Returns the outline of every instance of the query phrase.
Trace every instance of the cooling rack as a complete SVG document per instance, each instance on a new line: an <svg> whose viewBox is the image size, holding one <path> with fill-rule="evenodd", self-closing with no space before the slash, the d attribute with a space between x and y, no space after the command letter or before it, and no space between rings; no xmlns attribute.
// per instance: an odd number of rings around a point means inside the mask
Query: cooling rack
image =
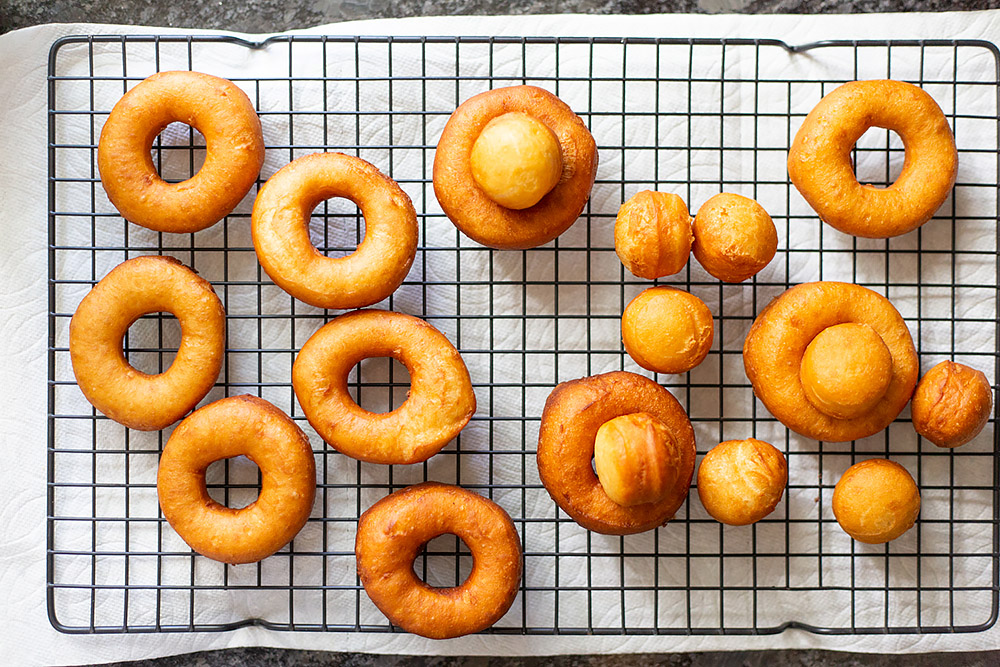
<svg viewBox="0 0 1000 667"><path fill-rule="evenodd" d="M741 368L742 339L759 308L792 284L817 279L848 280L892 298L914 335L924 369L945 358L982 368L997 387L998 163L998 53L992 44L976 41L825 42L796 47L774 40L323 37L297 34L257 43L219 36L70 36L54 43L49 59L49 362L47 572L49 618L58 630L75 633L217 631L253 624L278 630L397 632L368 600L355 575L354 522L366 506L392 491L426 479L455 483L494 499L510 513L524 542L525 575L512 610L489 632L507 634L768 634L794 627L829 634L975 632L994 625L998 601L998 464L994 416L979 439L955 451L940 450L914 435L907 412L882 434L843 445L811 441L788 432L756 401ZM290 388L290 363L307 337L336 314L293 301L270 282L254 260L248 216L256 188L224 222L194 235L164 235L124 223L99 184L95 148L104 119L121 94L156 70L193 69L231 78L248 93L261 114L268 154L260 182L290 160L315 151L342 151L366 158L397 180L415 202L422 235L409 279L382 307L422 316L450 337L470 366L480 408L463 435L428 462L414 466L378 466L349 460L325 446L307 424ZM619 368L641 372L622 351L618 328L623 305L650 283L631 277L613 255L613 219L622 200L644 188L677 192L693 210L722 189L757 198L771 212L781 241L773 263L748 284L720 285L692 260L682 273L660 282L681 286L704 299L716 317L715 343L707 361L685 376L656 376L690 411L701 455L721 440L754 436L774 442L788 457L790 484L775 513L752 527L724 527L707 517L694 492L671 524L639 536L611 537L585 532L558 510L538 480L534 457L541 405L556 382ZM69 319L82 296L114 265L139 254L172 254L211 281L228 309L225 369L206 401L241 393L259 394L290 414L309 433L317 459L319 481L315 513L290 546L257 565L226 566L193 554L161 518L154 493L157 459L170 432L131 432L94 411L75 386L67 349ZM463 238L440 212L429 179L436 139L456 104L484 89L522 83L544 86L566 100L596 134L601 164L591 200L574 227L551 244L527 251L492 251ZM888 240L857 239L823 226L790 185L783 165L789 142L805 115L823 95L847 80L886 77L912 81L935 96L955 131L961 166L955 191L933 220L914 233ZM838 529L829 507L833 486L849 464L876 455L905 464L922 488L923 511L915 528L889 546L855 544ZM149 373L168 367L180 338L176 319L157 314L137 321L124 341L130 362ZM369 410L388 410L406 398L408 375L396 362L373 358L356 367L350 383L354 397ZM332 199L313 212L311 239L329 256L347 255L365 234L355 206ZM204 160L204 139L187 126L171 125L154 144L153 158L167 180L187 179ZM904 151L894 133L870 130L854 150L861 180L885 186L898 175ZM471 558L459 539L433 539L414 567L431 585L454 586L470 571ZM212 497L236 507L253 501L259 482L255 466L237 458L209 468Z"/></svg>

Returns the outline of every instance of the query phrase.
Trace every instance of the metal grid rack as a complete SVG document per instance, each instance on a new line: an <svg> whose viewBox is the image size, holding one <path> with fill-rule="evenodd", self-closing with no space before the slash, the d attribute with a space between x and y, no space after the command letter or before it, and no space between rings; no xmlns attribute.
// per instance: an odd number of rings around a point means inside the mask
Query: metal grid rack
<svg viewBox="0 0 1000 667"><path fill-rule="evenodd" d="M767 634L793 627L834 634L980 631L995 623L998 604L998 463L994 417L978 440L956 451L940 450L915 436L905 414L884 433L849 444L817 443L789 433L756 402L741 369L742 339L759 307L794 283L818 279L852 280L890 296L910 325L924 368L946 357L976 365L997 382L998 81L998 52L992 44L973 41L829 42L794 48L773 40L281 37L255 44L230 37L79 36L56 41L49 60L49 395L47 580L49 617L58 630L75 633L209 631L257 624L276 630L397 632L369 602L354 573L353 532L358 513L392 490L427 479L456 483L493 498L511 514L524 542L526 571L515 606L490 632L545 634ZM155 70L194 69L228 77L247 91L260 112L268 148L260 183L289 160L314 151L335 150L361 155L395 178L414 200L422 230L416 262L405 284L382 305L425 317L458 345L471 370L480 409L461 437L425 464L381 467L349 460L324 445L305 420L290 389L290 362L308 336L336 314L297 303L269 282L255 260L247 222L256 188L226 221L195 235L162 235L125 223L103 195L96 167L96 143L106 114L122 93ZM692 260L683 272L666 280L702 297L716 315L716 338L707 362L684 376L656 376L690 411L701 455L719 440L753 435L774 442L788 457L790 484L775 513L753 527L725 528L706 516L694 490L673 523L640 536L610 537L585 532L558 510L538 481L534 453L541 404L556 382L613 369L639 370L622 351L617 329L623 305L648 284L626 273L614 255L612 225L620 201L643 188L677 191L693 209L722 189L754 196L770 210L781 242L772 265L746 285L719 284ZM239 393L258 393L290 414L309 433L317 457L319 487L314 515L290 547L256 565L226 566L192 554L158 513L155 490L156 462L169 433L130 432L91 409L75 385L67 350L68 322L83 293L127 256L172 254L211 280L228 311L227 363L208 401ZM528 251L490 251L463 238L438 209L429 179L435 144L450 111L476 91L522 82L547 87L571 104L597 137L602 164L590 203L575 226L552 244ZM848 79L884 77L913 81L937 98L955 131L962 166L954 195L926 227L894 240L850 238L820 224L786 179L783 157L799 123L821 96ZM829 507L834 483L853 461L886 455L908 466L923 491L923 512L914 530L887 546L854 544L838 529ZM174 318L159 314L137 321L125 340L130 362L149 372L168 367L180 336ZM407 376L402 366L379 358L361 363L350 385L368 409L386 410L405 399ZM327 255L346 255L364 234L357 208L335 199L315 210L311 234ZM180 181L198 169L205 152L200 133L171 125L152 149L163 177ZM858 174L869 183L888 184L901 167L902 148L894 134L873 130L855 149ZM434 539L414 567L433 585L455 585L471 568L468 552L454 536ZM209 469L212 496L236 507L253 500L258 482L254 465L237 458Z"/></svg>

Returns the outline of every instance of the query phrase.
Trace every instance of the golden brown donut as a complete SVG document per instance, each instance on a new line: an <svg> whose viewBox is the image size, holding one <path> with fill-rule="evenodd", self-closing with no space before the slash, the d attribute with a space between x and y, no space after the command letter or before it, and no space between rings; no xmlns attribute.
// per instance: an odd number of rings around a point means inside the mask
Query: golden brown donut
<svg viewBox="0 0 1000 667"><path fill-rule="evenodd" d="M718 521L730 525L749 525L762 519L773 511L782 497L787 481L787 463L783 454L769 443L751 438L743 440L725 441L716 446L705 455L698 470L697 487L700 499L707 512Z"/></svg>
<svg viewBox="0 0 1000 667"><path fill-rule="evenodd" d="M338 153L315 153L293 161L274 174L260 190L252 211L252 235L257 257L265 271L278 286L296 298L316 307L335 309L357 308L377 303L392 294L404 280L414 260L418 234L416 214L410 199L396 183L363 159ZM313 246L308 235L311 211L321 202L332 197L345 197L358 205L365 219L365 237L354 253L340 258L327 258Z"/></svg>
<svg viewBox="0 0 1000 667"><path fill-rule="evenodd" d="M953 134L942 111L930 95L914 85L894 80L850 81L826 95L808 115L794 138L788 157L788 173L794 185L823 221L846 233L869 238L887 238L911 231L929 220L946 199L956 180L958 159ZM886 189L858 183L852 166L851 151L858 139L872 126L893 130L900 136L905 148L905 161L899 177Z"/></svg>
<svg viewBox="0 0 1000 667"><path fill-rule="evenodd" d="M304 525L312 510L316 485L315 460L307 438L300 428L277 407L255 396L241 395L222 399L204 406L184 419L173 432L163 450L157 475L157 493L164 516L177 533L192 549L209 558L231 564L256 562L276 552L290 541ZM261 488L257 500L241 509L233 509L215 502L208 494L204 474L212 462L244 455L260 468Z"/></svg>
<svg viewBox="0 0 1000 667"><path fill-rule="evenodd" d="M981 432L993 412L992 389L985 375L981 372L964 365L944 360L928 371L918 383L911 402L912 421L916 432L940 447L953 448L965 444Z"/></svg>
<svg viewBox="0 0 1000 667"><path fill-rule="evenodd" d="M578 116L555 95L534 86L513 86L483 92L468 99L458 107L447 122L436 150L433 171L433 182L435 194L445 213L460 230L472 239L486 246L502 249L521 249L539 246L555 238L571 226L586 205L596 174L598 159L596 144L590 132ZM523 209L508 208L491 199L474 178L470 158L477 140L491 121L509 113L522 113L544 124L558 140L561 152L562 171L558 183L534 205ZM547 170L543 167L532 171L532 179ZM531 149L534 155L547 153Z"/></svg>
<svg viewBox="0 0 1000 667"><path fill-rule="evenodd" d="M83 298L69 325L69 349L73 370L82 393L99 410L110 418L130 428L147 431L162 429L180 419L211 390L219 374L225 352L225 312L210 283L170 256L140 256L127 261L114 268ZM143 315L167 311L179 319L182 337L175 359L164 373L150 375L139 371L130 365L124 355L122 344L128 328Z"/></svg>
<svg viewBox="0 0 1000 667"><path fill-rule="evenodd" d="M548 397L541 418L537 456L539 475L549 493L560 507L581 526L598 533L622 535L641 532L663 525L672 518L687 496L693 474L695 458L694 433L686 412L668 390L645 377L629 372L619 371L579 379L559 384ZM605 422L634 413L647 413L665 423L671 442L671 462L676 471L673 487L661 501L626 507L614 502L602 487L591 466L598 431Z"/></svg>
<svg viewBox="0 0 1000 667"><path fill-rule="evenodd" d="M393 493L372 505L359 519L356 540L358 574L367 594L392 623L409 632L433 639L447 639L481 631L491 626L505 614L515 599L521 579L522 561L520 538L508 514L496 503L460 487L432 482L425 482ZM455 534L468 546L473 558L473 568L467 579L459 586L450 588L432 587L419 579L412 568L421 547L432 539L445 534Z"/></svg>
<svg viewBox="0 0 1000 667"><path fill-rule="evenodd" d="M822 412L840 419L852 419L870 412L885 395L893 376L893 362L891 353L878 333L868 325L849 322L828 327L819 332L807 346L800 365L800 380L807 399Z"/></svg>
<svg viewBox="0 0 1000 667"><path fill-rule="evenodd" d="M880 544L896 539L912 527L920 511L920 494L914 480L903 466L885 459L869 459L851 466L838 481L833 494L832 505L836 519L845 532L857 541L870 544Z"/></svg>
<svg viewBox="0 0 1000 667"><path fill-rule="evenodd" d="M897 417L911 397L917 379L919 364L910 334L903 319L886 298L866 288L852 284L824 281L794 286L775 299L758 315L745 340L743 352L744 367L755 393L771 413L790 429L809 438L837 442L863 438L883 430ZM842 419L823 411L811 402L803 390L801 368L802 360L807 348L824 329L846 323L865 324L881 338L891 356L891 378L883 396L868 412L850 419ZM828 365L831 375L842 374L868 377L863 369L865 359L851 353L851 349L839 348L836 360ZM863 365L860 371L846 369L846 364L853 359Z"/></svg>
<svg viewBox="0 0 1000 667"><path fill-rule="evenodd" d="M709 199L698 211L693 221L692 230L694 238L692 247L694 256L708 273L724 282L735 283L745 281L758 273L773 259L778 245L777 231L771 218L762 206L753 199L730 193L722 193Z"/></svg>
<svg viewBox="0 0 1000 667"><path fill-rule="evenodd" d="M194 232L213 225L231 212L255 183L264 159L264 145L260 121L250 100L240 88L228 80L197 72L169 71L152 75L126 93L113 108L102 129L98 150L98 165L101 181L111 202L127 221L161 232ZM172 122L182 122L197 129L205 137L206 153L203 165L191 178L177 184L167 183L157 173L150 152L155 137Z"/></svg>
<svg viewBox="0 0 1000 667"><path fill-rule="evenodd" d="M676 465L677 447L666 424L649 413L633 413L617 417L606 422L598 429L594 445L594 468L601 485L609 497L616 503L626 507L659 502L671 494L677 482L678 470Z"/></svg>
<svg viewBox="0 0 1000 667"><path fill-rule="evenodd" d="M459 353L443 334L420 318L400 313L376 310L361 310L339 316L314 333L301 349L293 364L292 381L295 394L309 422L326 442L339 451L354 458L375 463L406 464L421 462L435 454L461 431L475 412L476 401L468 371ZM348 374L361 360L373 357L391 357L404 364L410 375L411 388L405 403L387 413L374 413L361 408L349 395L347 382Z"/></svg>
<svg viewBox="0 0 1000 667"><path fill-rule="evenodd" d="M616 218L614 233L616 253L623 264L633 275L651 280L678 273L687 264L693 241L692 225L688 210L682 199L674 194L646 190L641 191L622 204Z"/></svg>
<svg viewBox="0 0 1000 667"><path fill-rule="evenodd" d="M667 286L656 286L643 291L630 302L623 313L621 327L624 346L631 358L641 367L655 372L676 374L687 372L701 363L710 351L714 335L713 315L702 300L687 292Z"/></svg>

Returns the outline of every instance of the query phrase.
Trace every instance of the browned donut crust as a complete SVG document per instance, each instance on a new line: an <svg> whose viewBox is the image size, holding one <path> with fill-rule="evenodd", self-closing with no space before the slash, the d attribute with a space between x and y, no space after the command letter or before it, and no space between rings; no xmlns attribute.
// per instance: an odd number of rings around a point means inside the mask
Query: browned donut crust
<svg viewBox="0 0 1000 667"><path fill-rule="evenodd" d="M233 564L256 562L276 552L290 541L304 525L312 510L316 484L315 461L308 439L299 427L277 407L255 396L241 395L213 402L192 413L177 426L164 448L158 469L157 488L160 506L166 519L185 542L198 553L218 561ZM243 455L260 467L261 487L257 500L241 509L233 509L217 503L208 495L204 473L212 462Z"/></svg>
<svg viewBox="0 0 1000 667"><path fill-rule="evenodd" d="M911 402L912 422L916 432L940 447L953 448L966 444L982 431L993 411L992 389L984 373L967 366L949 361L943 361L928 371L918 383Z"/></svg>
<svg viewBox="0 0 1000 667"><path fill-rule="evenodd" d="M436 150L433 171L434 192L445 213L462 232L482 245L502 249L523 249L539 246L557 237L573 224L586 205L596 174L598 159L596 144L590 132L579 117L559 98L543 89L531 86L513 86L483 92L468 99L458 107L447 122ZM508 112L522 112L542 122L556 135L562 150L563 174L558 184L535 205L523 210L508 209L491 200L478 186L472 176L470 160L473 145L487 123Z"/></svg>
<svg viewBox="0 0 1000 667"><path fill-rule="evenodd" d="M902 317L886 298L867 288L847 283L824 281L796 285L776 298L758 315L745 340L743 354L745 370L756 394L771 413L787 427L800 434L813 439L838 442L863 438L883 430L896 418L910 399L918 376L919 364L910 333ZM868 325L881 337L892 357L892 376L885 394L870 412L854 419L837 419L818 410L805 396L800 378L800 363L806 348L816 335L828 327L849 322Z"/></svg>
<svg viewBox="0 0 1000 667"><path fill-rule="evenodd" d="M884 238L900 235L919 227L931 218L948 196L956 180L958 159L953 134L941 109L929 94L914 85L894 80L851 81L827 94L808 115L795 137L788 155L788 173L797 189L823 220L838 230L861 237ZM851 150L859 138L872 126L887 128L900 136L905 148L905 161L899 177L886 189L858 183L851 161Z"/></svg>
<svg viewBox="0 0 1000 667"><path fill-rule="evenodd" d="M211 390L219 374L225 352L225 312L210 283L172 257L143 255L124 262L111 271L83 298L70 323L69 348L73 370L82 393L99 410L110 418L130 428L148 431L162 429L180 419ZM166 311L177 317L181 326L182 337L175 359L165 372L154 375L143 373L130 365L124 355L122 344L127 329L143 315Z"/></svg>
<svg viewBox="0 0 1000 667"><path fill-rule="evenodd" d="M707 512L717 521L730 525L747 525L761 520L773 511L783 495L787 482L787 463L783 454L771 444L752 438L742 440L725 441L717 445L704 456L697 472L697 490L701 501Z"/></svg>
<svg viewBox="0 0 1000 667"><path fill-rule="evenodd" d="M261 189L255 202L252 215L252 236L258 259L266 272L277 285L296 298L316 307L336 309L358 308L376 303L390 296L404 280L414 260L418 235L416 213L409 198L396 182L362 159L338 153L315 153L295 160L278 171ZM320 202L333 197L345 197L358 205L365 219L365 237L355 252L344 257L330 258L323 255L312 245L309 236L309 222L312 211Z"/></svg>
<svg viewBox="0 0 1000 667"><path fill-rule="evenodd" d="M342 453L363 461L390 464L409 464L423 461L435 454L461 431L475 412L476 401L468 371L459 353L443 334L420 318L400 313L376 310L361 310L339 316L314 333L302 348L293 364L292 381L296 396L309 422L326 442ZM361 360L373 357L390 357L402 362L410 373L411 388L406 401L392 412L374 413L361 408L349 395L347 382L348 374Z"/></svg>
<svg viewBox="0 0 1000 667"><path fill-rule="evenodd" d="M869 459L853 465L846 471L836 485L832 500L832 509L841 528L857 541L870 544L881 544L896 539L913 526L919 513L921 503L919 489L908 471L897 463L884 459Z"/></svg>
<svg viewBox="0 0 1000 667"><path fill-rule="evenodd" d="M520 538L508 514L497 504L479 495L456 486L427 482L397 491L374 504L359 519L356 538L356 552L359 577L369 597L391 622L409 632L433 639L451 638L481 631L491 626L507 612L516 596L521 579L522 565ZM453 588L435 588L420 580L413 570L414 561L422 546L432 539L445 534L455 534L464 541L473 556L473 569L464 583Z"/></svg>
<svg viewBox="0 0 1000 667"><path fill-rule="evenodd" d="M98 166L101 180L110 200L126 220L154 230L166 232L194 232L213 225L231 212L255 183L264 159L264 145L260 121L250 100L240 88L228 80L197 72L172 71L153 74L126 93L113 108L103 127L98 148ZM150 153L154 138L172 122L186 123L199 131L206 140L206 155L202 168L189 179L175 184L167 183L158 174Z"/></svg>
<svg viewBox="0 0 1000 667"><path fill-rule="evenodd" d="M567 514L583 527L599 533L620 535L642 532L665 524L672 518L687 496L693 474L696 451L694 433L687 414L670 392L648 378L629 372L619 371L579 379L559 384L548 397L542 414L537 455L539 475L550 495ZM620 416L641 412L647 413L661 420L671 433L681 457L675 488L662 501L626 507L616 503L606 494L591 466L597 432L603 423Z"/></svg>

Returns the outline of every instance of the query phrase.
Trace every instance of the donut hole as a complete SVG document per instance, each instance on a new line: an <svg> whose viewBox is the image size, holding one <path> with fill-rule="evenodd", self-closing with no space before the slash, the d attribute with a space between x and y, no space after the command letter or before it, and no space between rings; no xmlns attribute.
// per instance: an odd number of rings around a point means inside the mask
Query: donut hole
<svg viewBox="0 0 1000 667"><path fill-rule="evenodd" d="M176 317L166 311L143 316L133 323L124 336L122 345L125 357L133 368L148 375L155 375L166 371L173 362L181 342L181 326Z"/></svg>
<svg viewBox="0 0 1000 667"><path fill-rule="evenodd" d="M310 217L309 228L310 243L324 256L330 258L340 258L353 254L366 236L366 223L359 207L349 199L337 197L320 202L314 209Z"/></svg>
<svg viewBox="0 0 1000 667"><path fill-rule="evenodd" d="M169 183L177 183L190 179L202 168L206 157L206 142L204 136L192 126L179 122L173 122L163 129L153 143L151 150L153 164L162 179Z"/></svg>
<svg viewBox="0 0 1000 667"><path fill-rule="evenodd" d="M371 357L363 360L353 368L348 377L348 388L352 399L361 407L369 412L381 414L390 412L398 408L406 401L410 388L410 375L405 365L394 359L387 357Z"/></svg>
<svg viewBox="0 0 1000 667"><path fill-rule="evenodd" d="M214 462L207 467L205 475L208 494L216 502L232 509L241 509L251 504L257 500L261 487L260 471L257 465L245 456L239 456L229 459L224 459Z"/></svg>
<svg viewBox="0 0 1000 667"><path fill-rule="evenodd" d="M430 586L437 588L450 588L460 586L465 583L471 573L473 565L473 557L466 543L456 535L444 534L431 540L423 546L413 564L413 570L416 576Z"/></svg>
<svg viewBox="0 0 1000 667"><path fill-rule="evenodd" d="M886 188L893 184L902 172L905 154L902 138L894 131L879 127L871 127L856 142L853 152L853 160L856 178L859 183L866 184L881 188Z"/></svg>

